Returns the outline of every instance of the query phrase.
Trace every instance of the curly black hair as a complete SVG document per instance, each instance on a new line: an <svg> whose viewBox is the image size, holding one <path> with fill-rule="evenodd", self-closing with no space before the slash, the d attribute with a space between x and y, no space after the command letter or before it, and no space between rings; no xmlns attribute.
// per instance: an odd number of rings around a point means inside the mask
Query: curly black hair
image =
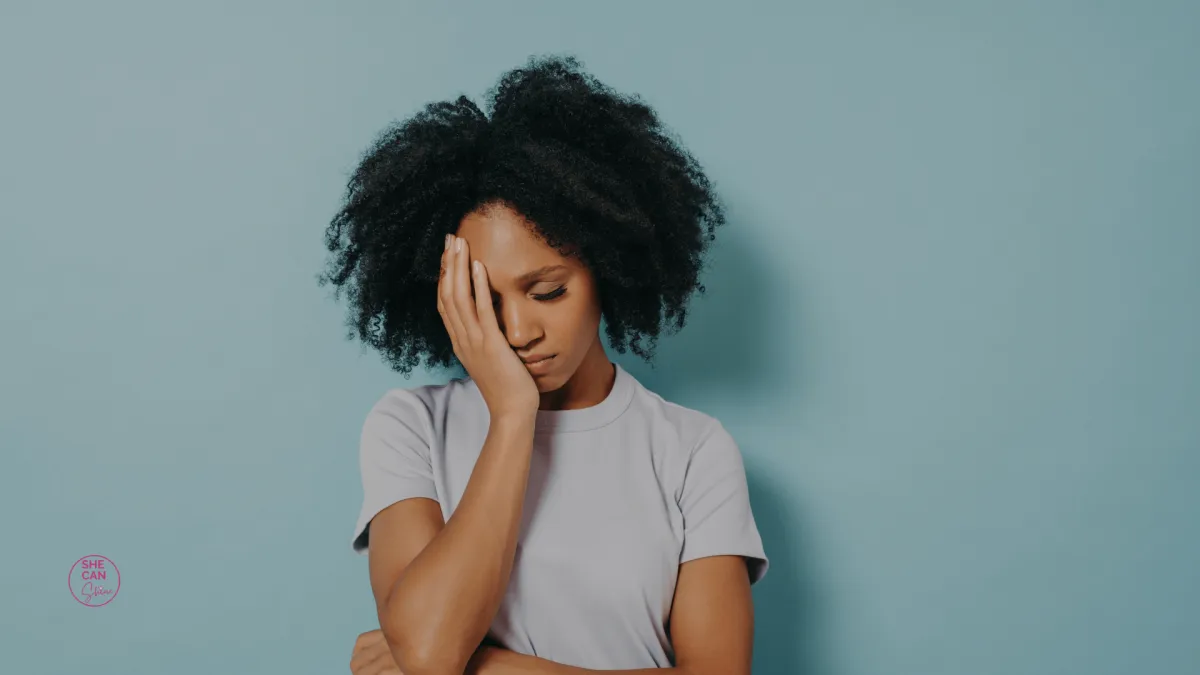
<svg viewBox="0 0 1200 675"><path fill-rule="evenodd" d="M715 228L725 222L723 207L699 164L661 124L655 112L637 95L621 95L582 70L580 62L572 56L535 57L505 74L486 96L490 115L466 97L431 103L409 119L391 125L372 144L351 177L340 209L327 228L328 269L317 279L349 294L348 339L356 337L380 352L393 369L408 376L424 355L426 366L451 366L457 360L435 302L444 236L457 230L463 217L482 206L503 203L531 222L540 238L565 256L574 255L595 275L609 343L621 354L628 350L651 362L661 330L676 332L684 326L690 295L705 288L698 281Z"/></svg>

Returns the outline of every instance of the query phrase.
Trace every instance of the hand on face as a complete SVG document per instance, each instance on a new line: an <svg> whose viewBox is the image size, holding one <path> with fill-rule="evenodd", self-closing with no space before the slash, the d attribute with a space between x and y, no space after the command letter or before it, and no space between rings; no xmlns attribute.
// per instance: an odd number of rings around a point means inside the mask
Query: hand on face
<svg viewBox="0 0 1200 675"><path fill-rule="evenodd" d="M541 395L533 378L500 329L492 301L486 269L480 261L471 261L466 239L448 234L442 260L438 291L437 307L452 341L454 353L481 391L493 419L509 415L526 417L537 413Z"/></svg>

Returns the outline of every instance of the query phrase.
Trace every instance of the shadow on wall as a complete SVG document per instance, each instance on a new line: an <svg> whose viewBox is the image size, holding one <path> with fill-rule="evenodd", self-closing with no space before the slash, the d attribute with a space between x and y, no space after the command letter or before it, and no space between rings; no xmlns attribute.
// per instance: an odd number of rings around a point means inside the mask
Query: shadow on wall
<svg viewBox="0 0 1200 675"><path fill-rule="evenodd" d="M819 607L813 576L807 565L803 537L789 504L787 491L780 485L748 469L747 473L752 506L770 564L767 574L753 589L755 610L754 675L823 675L824 671L819 665L815 619Z"/></svg>
<svg viewBox="0 0 1200 675"><path fill-rule="evenodd" d="M756 260L751 247L736 231L740 224L732 222L719 232L707 266L701 276L701 282L706 288L705 293L692 296L685 327L677 335L661 335L653 364L648 364L630 352L620 356L610 349L608 354L653 390L670 400L672 392L716 387L748 398L781 385L779 363L763 344L766 331L780 329L771 325L771 316L781 311L794 311L793 307L778 307L784 299L773 294L778 285L770 283L760 260Z"/></svg>
<svg viewBox="0 0 1200 675"><path fill-rule="evenodd" d="M661 338L653 367L628 352L616 359L649 388L669 400L678 400L688 393L711 387L745 400L751 405L759 398L785 392L799 405L804 383L783 381L796 373L796 361L804 361L797 353L782 355L771 351L793 341L770 337L781 328L775 317L803 310L792 298L780 291L784 284L775 282L754 247L740 231L755 224L753 219L736 218L731 210L729 226L719 233L702 281L706 287L705 296L695 296L685 327L679 334ZM747 475L753 510L771 566L766 577L754 587L756 621L754 660L754 675L824 675L818 659L814 620L817 602L809 552L805 551L795 508L785 484L761 474L747 461ZM754 449L741 444L744 456L757 455Z"/></svg>

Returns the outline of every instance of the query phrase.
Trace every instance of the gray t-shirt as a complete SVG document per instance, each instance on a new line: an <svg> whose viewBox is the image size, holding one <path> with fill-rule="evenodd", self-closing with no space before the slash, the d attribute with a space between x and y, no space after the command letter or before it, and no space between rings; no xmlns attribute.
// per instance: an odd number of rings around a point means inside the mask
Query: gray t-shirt
<svg viewBox="0 0 1200 675"><path fill-rule="evenodd" d="M746 556L753 584L764 576L769 565L751 509L742 456L733 438L714 417L667 401L647 389L617 363L614 387L601 403L585 409L538 412L532 461L511 580L488 634L508 649L579 667L605 670L672 666L675 660L667 628L680 564L697 558L727 554ZM466 376L445 384L389 390L370 411L362 430L360 454L364 499L352 542L353 551L366 555L370 520L383 509L405 498L426 497L438 501L447 520L460 501L487 434L490 416L477 386Z"/></svg>

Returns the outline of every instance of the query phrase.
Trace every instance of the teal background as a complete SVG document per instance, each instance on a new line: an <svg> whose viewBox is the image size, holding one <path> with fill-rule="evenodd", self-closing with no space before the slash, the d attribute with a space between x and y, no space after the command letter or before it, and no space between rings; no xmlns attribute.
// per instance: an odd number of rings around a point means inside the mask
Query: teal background
<svg viewBox="0 0 1200 675"><path fill-rule="evenodd" d="M757 589L756 673L876 675L1200 673L1200 496L1200 7L1187 2L515 3L251 2L167 3L6 3L0 13L0 543L0 650L6 673L345 673L355 635L374 627L365 560L349 552L360 496L356 440L367 410L387 388L439 381L439 372L404 380L343 336L343 308L314 283L325 259L321 236L359 154L383 126L429 100L479 94L532 53L572 52L608 84L644 95L710 171L731 215L688 329L662 343L657 368L617 358L656 392L719 417L741 443L772 571ZM120 594L102 609L78 605L65 584L70 565L87 553L109 556L123 574Z"/></svg>

